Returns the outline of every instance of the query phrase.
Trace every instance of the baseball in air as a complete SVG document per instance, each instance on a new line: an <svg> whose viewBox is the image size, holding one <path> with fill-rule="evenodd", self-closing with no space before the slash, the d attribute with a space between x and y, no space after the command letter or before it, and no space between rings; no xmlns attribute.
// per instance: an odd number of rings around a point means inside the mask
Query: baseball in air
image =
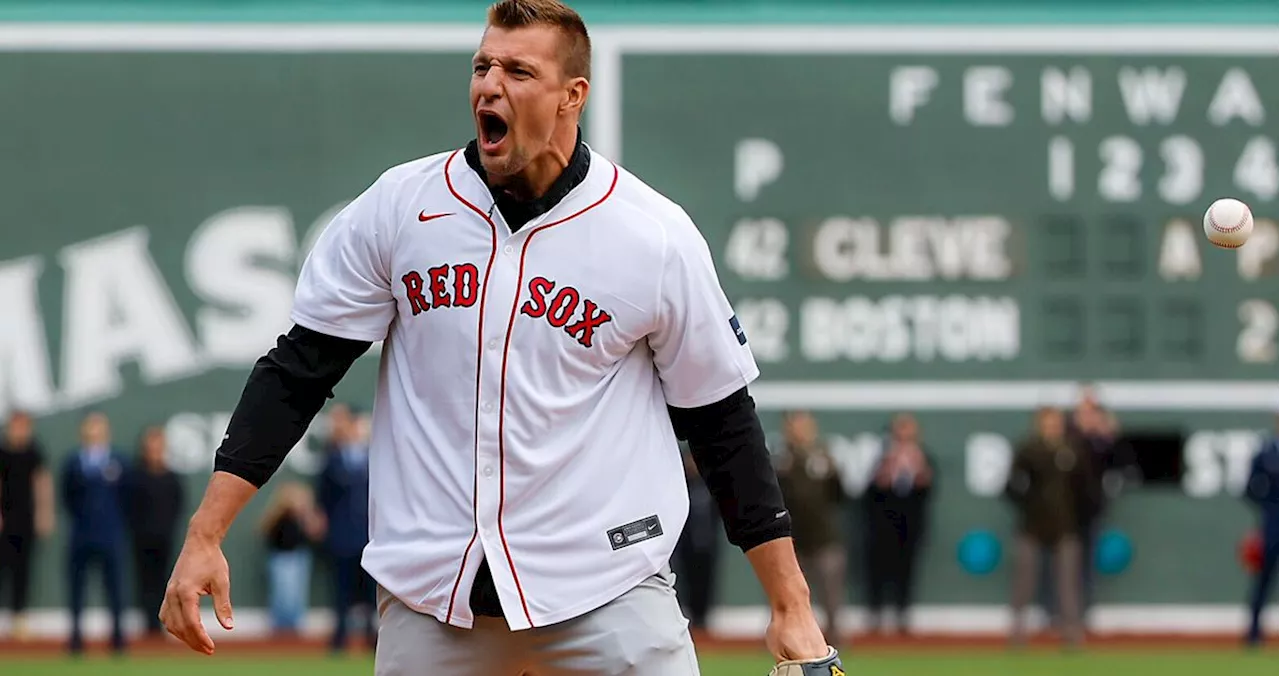
<svg viewBox="0 0 1280 676"><path fill-rule="evenodd" d="M1238 199L1222 198L1212 203L1204 215L1204 230L1209 241L1218 247L1232 249L1240 247L1247 241L1253 230L1254 224L1250 208Z"/></svg>

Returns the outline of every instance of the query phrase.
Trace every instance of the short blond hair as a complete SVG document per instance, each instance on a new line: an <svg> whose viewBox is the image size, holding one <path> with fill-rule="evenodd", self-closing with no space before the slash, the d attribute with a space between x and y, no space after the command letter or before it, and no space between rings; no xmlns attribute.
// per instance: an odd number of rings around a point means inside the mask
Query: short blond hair
<svg viewBox="0 0 1280 676"><path fill-rule="evenodd" d="M565 75L570 78L582 77L590 80L591 56L590 38L584 22L577 12L559 0L500 0L489 7L488 14L488 25L508 29L542 25L558 28L563 36L562 47L562 64Z"/></svg>

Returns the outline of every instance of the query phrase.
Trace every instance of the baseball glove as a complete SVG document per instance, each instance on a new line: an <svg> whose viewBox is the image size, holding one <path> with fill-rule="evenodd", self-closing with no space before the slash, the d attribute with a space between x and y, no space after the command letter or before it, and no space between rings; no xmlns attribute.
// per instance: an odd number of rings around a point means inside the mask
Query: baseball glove
<svg viewBox="0 0 1280 676"><path fill-rule="evenodd" d="M822 659L808 660L788 660L775 665L768 676L846 676L836 648L828 646L828 655Z"/></svg>

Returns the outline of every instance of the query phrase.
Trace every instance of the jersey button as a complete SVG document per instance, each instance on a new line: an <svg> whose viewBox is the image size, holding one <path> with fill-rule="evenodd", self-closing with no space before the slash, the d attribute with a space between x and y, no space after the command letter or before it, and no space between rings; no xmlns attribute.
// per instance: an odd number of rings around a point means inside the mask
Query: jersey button
<svg viewBox="0 0 1280 676"><path fill-rule="evenodd" d="M487 344L488 349L496 349L498 342L496 339L490 339Z"/></svg>
<svg viewBox="0 0 1280 676"><path fill-rule="evenodd" d="M491 412L493 408L492 404L490 403L485 403L482 405L482 409L486 412Z"/></svg>
<svg viewBox="0 0 1280 676"><path fill-rule="evenodd" d="M507 245L504 249L504 253L508 255L512 255L514 251L513 247L509 245Z"/></svg>
<svg viewBox="0 0 1280 676"><path fill-rule="evenodd" d="M493 467L488 465L483 468L483 475L486 477L491 477L493 474Z"/></svg>

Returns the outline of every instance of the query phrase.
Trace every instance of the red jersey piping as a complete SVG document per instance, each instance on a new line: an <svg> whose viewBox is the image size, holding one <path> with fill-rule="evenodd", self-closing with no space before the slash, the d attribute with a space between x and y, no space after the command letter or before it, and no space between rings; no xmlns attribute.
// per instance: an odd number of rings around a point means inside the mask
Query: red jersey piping
<svg viewBox="0 0 1280 676"><path fill-rule="evenodd" d="M608 190L599 200L564 218L540 226L530 231L521 249L516 292L508 322L503 351L499 407L499 431L500 497L498 515L498 529L506 557L512 573L526 618L531 626L533 625L526 598L519 580L503 527L503 516L505 504L505 401L507 357L523 283L523 278L525 259L529 246L536 234L573 219L597 207L611 196L616 186L619 175L617 166L613 165L614 175Z"/></svg>
<svg viewBox="0 0 1280 676"><path fill-rule="evenodd" d="M460 151L456 151L447 159L444 169L444 176L447 188L453 197L476 213L489 225L491 232L491 250L482 282L477 326L475 391L476 395L473 447L473 533L464 551L464 555L451 592L446 618L446 625L451 620L462 575L478 535L478 479L477 475L478 463L478 445L480 384L483 337L484 311L488 281L497 250L497 226L485 212L466 200L455 190L449 175L450 165Z"/></svg>

